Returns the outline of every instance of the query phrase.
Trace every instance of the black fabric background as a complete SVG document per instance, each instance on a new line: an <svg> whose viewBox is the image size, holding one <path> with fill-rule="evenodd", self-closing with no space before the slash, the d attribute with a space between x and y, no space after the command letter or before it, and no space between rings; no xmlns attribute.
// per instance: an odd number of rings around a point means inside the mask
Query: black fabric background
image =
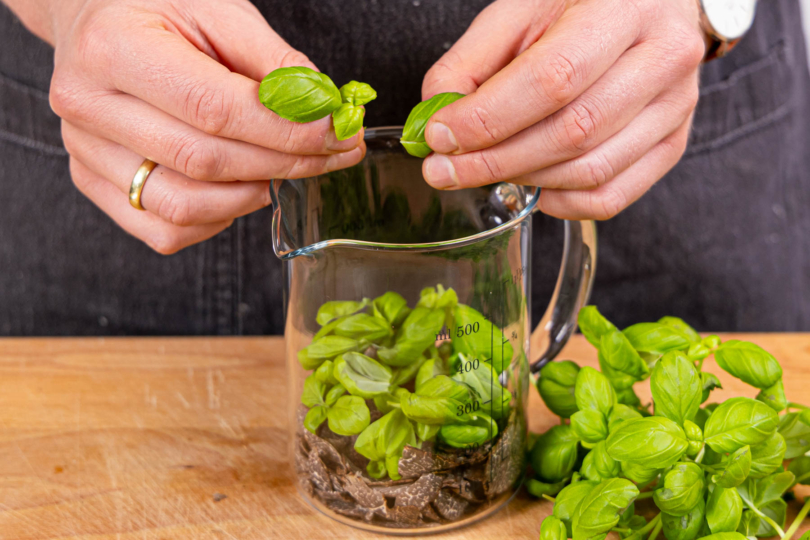
<svg viewBox="0 0 810 540"><path fill-rule="evenodd" d="M756 26L731 56L704 67L702 96L689 149L681 163L636 204L616 218L599 226L601 244L593 302L620 327L669 314L682 316L702 330L810 330L810 239L809 124L810 85L797 0L761 1ZM119 229L71 186L57 118L49 110L47 98L53 50L29 34L5 7L0 8L0 335L270 334L283 332L281 267L270 245L270 208L241 219L220 236L170 257L158 256ZM272 27L340 83L353 78L371 83L381 96L368 111L367 126L400 124L420 96L421 76L465 30L488 0L256 0ZM561 257L561 223L540 214L535 219L533 316L536 321L548 302Z"/></svg>

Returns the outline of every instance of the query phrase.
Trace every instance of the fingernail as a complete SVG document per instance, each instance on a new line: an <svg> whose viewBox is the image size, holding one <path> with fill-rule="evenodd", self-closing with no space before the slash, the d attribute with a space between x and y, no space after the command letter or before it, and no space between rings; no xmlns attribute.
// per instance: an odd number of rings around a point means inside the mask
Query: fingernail
<svg viewBox="0 0 810 540"><path fill-rule="evenodd" d="M428 127L428 131L426 135L426 139L430 148L436 152L443 153L451 153L459 149L458 144L452 131L445 125L438 122L434 122Z"/></svg>
<svg viewBox="0 0 810 540"><path fill-rule="evenodd" d="M327 136L327 150L340 152L344 152L352 150L358 146L362 130L356 135L351 138L341 141L338 140L334 131L332 129Z"/></svg>
<svg viewBox="0 0 810 540"><path fill-rule="evenodd" d="M425 171L425 175L427 182L437 189L444 189L457 186L458 181L454 167L450 159L445 156L435 154L426 160Z"/></svg>

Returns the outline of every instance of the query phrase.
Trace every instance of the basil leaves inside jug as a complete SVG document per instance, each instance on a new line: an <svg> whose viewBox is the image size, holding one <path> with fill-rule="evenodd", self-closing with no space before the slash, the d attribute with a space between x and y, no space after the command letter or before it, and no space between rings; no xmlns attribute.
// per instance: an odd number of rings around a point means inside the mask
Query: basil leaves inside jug
<svg viewBox="0 0 810 540"><path fill-rule="evenodd" d="M296 445L296 459L304 490L337 513L389 526L440 524L454 521L483 508L514 485L524 468L525 421L510 390L505 387L514 350L501 331L474 308L460 303L454 290L439 285L424 289L413 306L394 290L377 297L324 303L314 318L320 327L311 343L298 352L298 361L308 373L301 396L299 440Z"/></svg>

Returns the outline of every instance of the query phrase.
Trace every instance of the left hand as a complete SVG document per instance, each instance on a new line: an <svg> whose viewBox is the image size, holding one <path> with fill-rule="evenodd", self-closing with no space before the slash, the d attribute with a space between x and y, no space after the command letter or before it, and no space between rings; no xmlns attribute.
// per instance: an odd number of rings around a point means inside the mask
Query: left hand
<svg viewBox="0 0 810 540"><path fill-rule="evenodd" d="M693 113L697 103L699 67L705 47L696 0L498 0L482 12L463 36L429 71L423 83L423 100L441 92L455 91L469 95L437 112L427 126L426 140L435 153L424 161L423 172L429 184L442 189L466 188L504 181L543 187L539 206L543 212L564 219L609 219L634 202L678 162L686 147Z"/></svg>

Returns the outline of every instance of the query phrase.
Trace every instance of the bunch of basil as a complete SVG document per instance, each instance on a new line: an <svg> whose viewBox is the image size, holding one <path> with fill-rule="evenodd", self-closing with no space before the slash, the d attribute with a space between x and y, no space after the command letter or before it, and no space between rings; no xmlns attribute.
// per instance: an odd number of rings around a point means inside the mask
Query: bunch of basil
<svg viewBox="0 0 810 540"><path fill-rule="evenodd" d="M537 387L548 408L562 418L562 423L537 438L529 452L534 475L526 485L531 494L554 501L553 513L541 525L542 540L602 540L611 530L628 540L655 539L662 530L667 540L731 540L778 535L784 540L790 539L810 509L809 497L793 524L785 531L787 493L798 484L810 484L810 420L809 407L787 401L782 382L782 369L774 357L753 343L734 340L723 342L716 336L702 337L679 318L666 317L655 323L640 323L621 331L589 305L579 313L579 326L586 339L599 350L600 371L568 361L550 363L540 371ZM714 375L701 371L705 360L711 353L722 370L761 390L755 399L739 397L703 406L720 382ZM643 406L633 390L633 384L650 378L654 409ZM650 497L661 512L650 520L635 514L634 501Z"/></svg>
<svg viewBox="0 0 810 540"><path fill-rule="evenodd" d="M513 347L507 342L492 353L492 343L504 343L503 334L476 310L459 302L455 290L439 285L422 290L416 307L411 309L404 298L396 292L388 292L372 300L326 302L319 309L315 320L321 327L310 344L298 353L298 360L305 369L314 371L304 382L302 402L308 409L303 426L314 434L325 420L332 431L343 436L357 435L355 450L370 460L367 471L373 478L399 479L398 464L406 445L421 447L423 442L430 441L453 448L474 448L495 438L503 428L510 412L511 394L501 383L499 376L512 360ZM384 415L370 424L372 405ZM436 347L443 335L451 339Z"/></svg>

